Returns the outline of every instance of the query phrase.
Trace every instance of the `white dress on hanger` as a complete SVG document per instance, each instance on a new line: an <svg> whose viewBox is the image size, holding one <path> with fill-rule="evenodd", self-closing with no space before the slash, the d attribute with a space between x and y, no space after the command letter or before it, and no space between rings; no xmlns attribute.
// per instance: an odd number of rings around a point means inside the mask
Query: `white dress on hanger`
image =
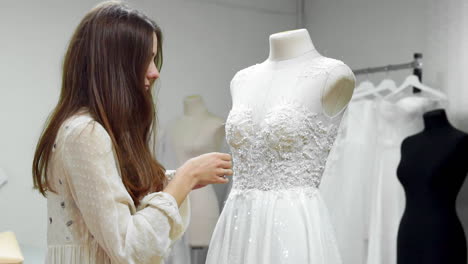
<svg viewBox="0 0 468 264"><path fill-rule="evenodd" d="M321 192L330 214L333 225L336 231L336 237L344 263L361 264L365 263L367 259L368 233L369 220L370 216L371 190L375 188L375 177L373 170L375 162L376 122L375 104L374 99L364 98L362 99L353 99L350 103L342 121L335 145L330 154L320 187Z"/></svg>
<svg viewBox="0 0 468 264"><path fill-rule="evenodd" d="M377 101L377 113L378 117L377 128L378 139L377 144L375 171L375 176L377 180L376 188L372 197L374 197L371 212L368 263L391 264L396 264L396 242L398 229L405 205L405 199L403 189L397 178L396 171L400 158L400 149L403 139L413 134L420 132L423 128L423 122L422 115L426 112L439 107L441 102L439 100L417 95L411 95L394 101L395 102L384 99Z"/></svg>
<svg viewBox="0 0 468 264"><path fill-rule="evenodd" d="M284 96L271 96L264 94L269 100L258 98L252 102L233 97L233 105L226 123L226 136L232 152L234 168L233 186L214 232L210 245L206 264L295 264L299 263L328 264L340 264L341 260L327 210L318 189L327 158L334 141L344 110L332 117L323 114L320 102L321 89L309 89L313 98L301 98L297 94L299 80L296 84L290 83L285 91L297 91ZM326 58L319 58L300 68L303 72L298 75L298 79L314 79L322 81L326 78L330 65L345 65L338 61ZM258 64L238 72L232 81L231 87L241 85L249 80L252 75L261 71ZM274 78L281 78L285 72L274 72L269 80L274 83ZM258 103L267 101L268 106ZM262 82L268 79L260 78Z"/></svg>

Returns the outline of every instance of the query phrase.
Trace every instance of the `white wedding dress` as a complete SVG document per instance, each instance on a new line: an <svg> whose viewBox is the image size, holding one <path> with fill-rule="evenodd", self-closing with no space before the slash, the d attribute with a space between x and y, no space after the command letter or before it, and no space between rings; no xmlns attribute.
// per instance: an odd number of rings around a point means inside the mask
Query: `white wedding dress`
<svg viewBox="0 0 468 264"><path fill-rule="evenodd" d="M207 264L342 264L328 212L318 189L329 152L334 142L344 109L331 118L323 113L320 101L322 83L327 79L328 69L344 63L324 57L304 62L303 67L298 67L302 72L295 74L278 64L278 71L271 72L271 77L259 78L261 82L269 80L273 83L285 76L295 76L286 91L290 92L287 96L263 94L264 98L255 98L252 103L245 99L250 97L239 93L233 99L233 106L226 121L226 136L232 152L234 168L233 186L214 232L208 252ZM231 84L231 89L250 81L251 75L268 76L258 64L241 71L235 76ZM298 87L308 88L312 95L302 99ZM299 84L318 81L315 85L307 86ZM269 106L262 105L265 100Z"/></svg>
<svg viewBox="0 0 468 264"><path fill-rule="evenodd" d="M376 105L373 99L366 98L358 99L353 98L348 107L342 121L335 145L330 154L320 187L321 192L330 214L332 223L336 231L336 236L343 262L353 264L366 264L369 232L369 225L371 202L371 195L376 185L376 179L374 171L377 138L376 133L377 124L376 113Z"/></svg>

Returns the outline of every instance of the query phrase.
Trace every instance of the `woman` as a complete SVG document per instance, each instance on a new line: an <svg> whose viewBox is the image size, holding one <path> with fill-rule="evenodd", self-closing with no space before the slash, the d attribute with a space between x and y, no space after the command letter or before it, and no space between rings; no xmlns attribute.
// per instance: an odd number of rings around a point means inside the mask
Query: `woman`
<svg viewBox="0 0 468 264"><path fill-rule="evenodd" d="M58 104L52 114L38 143L33 163L34 186L48 199L48 244L47 263L139 263L161 263L171 246L184 232L188 223L188 204L184 201L191 190L208 184L227 183L226 175L232 175L232 164L230 155L221 153L210 153L191 159L175 171L166 171L153 157L149 144L154 133L155 113L151 91L154 81L158 79L162 61L162 38L160 28L144 15L118 2L105 2L92 9L80 23L71 40L64 60L62 90Z"/></svg>

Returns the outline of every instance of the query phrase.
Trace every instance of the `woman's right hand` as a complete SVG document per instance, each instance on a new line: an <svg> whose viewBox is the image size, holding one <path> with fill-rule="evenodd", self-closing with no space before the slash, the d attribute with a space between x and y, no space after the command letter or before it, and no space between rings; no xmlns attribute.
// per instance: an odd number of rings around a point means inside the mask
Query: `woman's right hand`
<svg viewBox="0 0 468 264"><path fill-rule="evenodd" d="M229 154L221 153L208 153L193 158L187 161L180 167L176 171L174 178L169 183L163 191L172 195L176 200L179 206L180 206L191 190L199 188L209 184L220 184L229 182L230 181L223 176L228 176L233 174L231 157Z"/></svg>
<svg viewBox="0 0 468 264"><path fill-rule="evenodd" d="M193 158L184 163L178 170L177 168L176 176L177 178L177 174L186 175L195 179L193 187L200 186L204 186L210 184L220 184L227 183L229 180L223 177L226 176L231 176L233 173L232 168L232 164L231 155L224 153L213 152L211 153L207 153Z"/></svg>

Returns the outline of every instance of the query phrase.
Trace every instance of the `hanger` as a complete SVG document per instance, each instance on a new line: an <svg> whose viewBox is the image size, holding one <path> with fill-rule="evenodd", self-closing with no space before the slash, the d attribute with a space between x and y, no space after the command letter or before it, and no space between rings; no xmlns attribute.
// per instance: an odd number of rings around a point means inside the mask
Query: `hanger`
<svg viewBox="0 0 468 264"><path fill-rule="evenodd" d="M361 93L356 94L357 98L364 97L369 95L373 95L377 97L383 97L381 94L381 92L390 91L392 94L397 88L396 84L393 80L389 79L383 79L375 89L361 92Z"/></svg>
<svg viewBox="0 0 468 264"><path fill-rule="evenodd" d="M375 85L371 82L367 80L362 82L356 88L354 93L353 95L353 99L358 99L364 97L368 95L373 95L378 97L382 97L380 95L376 94L374 94L375 89L376 89Z"/></svg>
<svg viewBox="0 0 468 264"><path fill-rule="evenodd" d="M361 93L366 91L375 89L375 87L373 83L368 80L366 80L361 82L360 82L358 86L355 88L355 92Z"/></svg>
<svg viewBox="0 0 468 264"><path fill-rule="evenodd" d="M366 79L364 81L360 82L358 86L355 87L354 91L356 92L360 92L365 91L371 89L375 89L374 85L369 79L369 74L370 73L366 72Z"/></svg>
<svg viewBox="0 0 468 264"><path fill-rule="evenodd" d="M364 97L369 95L373 95L380 98L382 97L382 92L389 91L394 92L397 88L396 84L393 80L389 79L383 79L378 85L378 86L373 89L368 89L364 90L356 95L356 98L359 98Z"/></svg>
<svg viewBox="0 0 468 264"><path fill-rule="evenodd" d="M397 89L396 83L388 77L389 73L388 67L385 68L386 78L379 83L376 87L372 89L368 89L364 90L356 95L356 98L359 98L364 97L369 95L373 95L376 97L382 98L381 92L388 91L393 91Z"/></svg>
<svg viewBox="0 0 468 264"><path fill-rule="evenodd" d="M396 82L391 79L385 79L381 81L381 82L377 87L378 90L383 90L381 91L388 90L394 92L397 88Z"/></svg>
<svg viewBox="0 0 468 264"><path fill-rule="evenodd" d="M357 85L354 91L352 98L354 99L362 97L360 95L360 94L367 91L374 90L375 88L374 84L369 80L369 74L367 71L366 75L366 79L364 81L360 82L358 86Z"/></svg>
<svg viewBox="0 0 468 264"><path fill-rule="evenodd" d="M384 91L385 90L393 91L397 89L397 86L395 82L390 78L389 77L389 66L386 66L385 69L385 77L382 81L377 87L377 89Z"/></svg>
<svg viewBox="0 0 468 264"><path fill-rule="evenodd" d="M415 87L420 89L421 90L433 95L443 100L447 100L447 95L433 88L427 86L423 84L419 81L418 77L414 75L409 75L404 81L400 87L384 97L387 99L395 95L400 93L409 88Z"/></svg>

